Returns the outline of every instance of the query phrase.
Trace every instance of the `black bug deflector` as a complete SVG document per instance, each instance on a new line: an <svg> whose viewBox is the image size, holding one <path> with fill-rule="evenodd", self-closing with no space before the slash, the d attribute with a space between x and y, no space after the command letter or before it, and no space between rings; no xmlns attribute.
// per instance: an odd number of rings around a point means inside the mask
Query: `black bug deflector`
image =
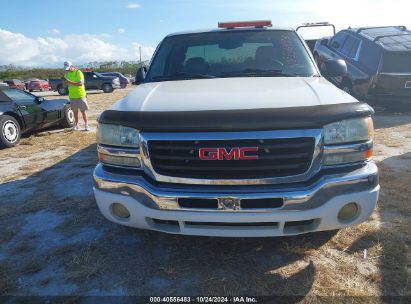
<svg viewBox="0 0 411 304"><path fill-rule="evenodd" d="M234 131L279 130L309 128L320 128L327 124L341 120L373 115L374 111L368 104L364 103L355 102L353 103L345 103L326 105L305 107L237 110L197 111L158 112L105 110L100 116L98 120L99 123L113 124L126 126L146 131L176 132L205 131Z"/></svg>

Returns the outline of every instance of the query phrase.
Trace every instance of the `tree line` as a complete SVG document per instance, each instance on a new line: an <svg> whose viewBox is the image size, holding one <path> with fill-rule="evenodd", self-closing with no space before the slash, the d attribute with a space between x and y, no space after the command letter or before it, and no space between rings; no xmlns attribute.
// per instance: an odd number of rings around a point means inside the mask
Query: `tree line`
<svg viewBox="0 0 411 304"><path fill-rule="evenodd" d="M10 65L6 66L0 66L0 80L13 79L19 79L24 80L32 78L46 79L55 78L60 78L63 76L64 72L63 68L26 68ZM124 61L120 62L112 61L107 62L91 62L87 64L79 66L77 67L82 69L86 68L90 68L96 72L119 72L126 76L129 75L134 76L137 70L141 66L148 66L148 61L140 63L138 62L128 62Z"/></svg>

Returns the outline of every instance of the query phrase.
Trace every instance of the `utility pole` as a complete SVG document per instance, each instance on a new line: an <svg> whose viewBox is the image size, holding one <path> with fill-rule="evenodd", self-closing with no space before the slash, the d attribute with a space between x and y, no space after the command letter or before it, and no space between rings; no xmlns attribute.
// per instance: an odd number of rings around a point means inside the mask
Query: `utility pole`
<svg viewBox="0 0 411 304"><path fill-rule="evenodd" d="M142 61L141 54L141 46L139 46L140 62L140 68L141 66Z"/></svg>

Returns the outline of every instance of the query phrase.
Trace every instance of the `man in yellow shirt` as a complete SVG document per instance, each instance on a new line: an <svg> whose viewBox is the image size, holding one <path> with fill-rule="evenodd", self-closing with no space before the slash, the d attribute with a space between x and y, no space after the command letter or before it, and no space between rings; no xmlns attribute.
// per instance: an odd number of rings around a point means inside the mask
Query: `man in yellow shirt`
<svg viewBox="0 0 411 304"><path fill-rule="evenodd" d="M79 130L78 121L78 111L80 111L82 115L85 126L85 131L90 131L90 128L88 124L88 119L86 111L89 109L86 97L86 93L84 83L84 76L81 70L75 68L70 61L64 61L64 67L66 71L64 78L64 84L68 86L69 98L71 107L74 113L75 123L74 130Z"/></svg>

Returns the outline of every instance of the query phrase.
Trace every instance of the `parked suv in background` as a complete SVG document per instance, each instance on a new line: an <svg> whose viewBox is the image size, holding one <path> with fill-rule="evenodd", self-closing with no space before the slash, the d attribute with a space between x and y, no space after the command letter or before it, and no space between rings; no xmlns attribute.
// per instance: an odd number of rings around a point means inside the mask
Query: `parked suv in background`
<svg viewBox="0 0 411 304"><path fill-rule="evenodd" d="M122 74L117 72L103 72L105 73L100 73L101 75L106 76L111 76L118 77L120 81L120 84L121 88L125 88L130 82L130 80Z"/></svg>
<svg viewBox="0 0 411 304"><path fill-rule="evenodd" d="M25 84L20 80L16 79L13 79L9 80L4 80L5 84L6 82L10 88L12 88L21 90L25 90L26 88Z"/></svg>
<svg viewBox="0 0 411 304"><path fill-rule="evenodd" d="M106 76L96 72L87 71L83 71L85 82L85 86L86 90L102 90L106 93L111 93L115 89L121 88L119 78L115 76ZM57 92L61 95L67 95L68 93L67 87L63 84L63 79L50 79L49 84L52 90Z"/></svg>
<svg viewBox="0 0 411 304"><path fill-rule="evenodd" d="M345 91L359 98L372 102L393 102L397 101L402 102L411 103L411 31L407 30L405 26L388 26L386 27L374 27L350 28L339 32L331 38L324 38L317 41L314 50L314 57L319 66L325 61L331 59L344 59L347 64L347 75L329 78L331 81Z"/></svg>
<svg viewBox="0 0 411 304"><path fill-rule="evenodd" d="M220 23L218 29L170 34L159 45L147 72L141 67L136 76L137 88L99 116L98 134L97 138L99 163L94 172L94 192L98 206L105 217L118 224L179 234L236 237L279 236L342 228L365 221L374 210L379 192L378 169L371 159L373 140L372 108L334 86L321 75L306 44L296 32L289 28L272 27L269 21ZM326 76L344 75L347 67L342 59L324 62Z"/></svg>

